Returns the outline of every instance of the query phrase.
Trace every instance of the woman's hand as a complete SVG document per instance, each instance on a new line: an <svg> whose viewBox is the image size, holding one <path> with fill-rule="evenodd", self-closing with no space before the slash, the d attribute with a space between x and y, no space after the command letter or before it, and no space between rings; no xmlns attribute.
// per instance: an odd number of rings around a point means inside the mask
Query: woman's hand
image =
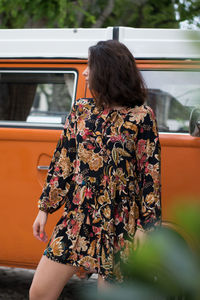
<svg viewBox="0 0 200 300"><path fill-rule="evenodd" d="M146 232L143 230L137 229L134 237L134 248L136 249L140 249L144 243L147 238L147 232Z"/></svg>
<svg viewBox="0 0 200 300"><path fill-rule="evenodd" d="M33 234L36 238L40 240L40 241L47 242L48 238L45 231L45 226L47 221L48 213L44 212L40 210L34 222L33 227Z"/></svg>

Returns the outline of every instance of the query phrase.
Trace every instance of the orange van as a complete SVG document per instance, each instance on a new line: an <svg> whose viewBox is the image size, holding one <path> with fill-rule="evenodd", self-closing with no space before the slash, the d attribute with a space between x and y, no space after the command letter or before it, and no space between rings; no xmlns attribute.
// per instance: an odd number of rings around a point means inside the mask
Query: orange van
<svg viewBox="0 0 200 300"><path fill-rule="evenodd" d="M50 161L58 139L61 133L64 121L75 99L89 96L82 73L87 64L88 48L99 40L117 39L127 45L135 57L148 87L148 97L147 104L153 108L157 117L162 149L162 196L163 222L172 222L168 209L178 197L200 197L199 180L200 148L199 128L200 82L200 50L197 46L200 41L200 34L190 37L187 31L170 29L139 29L120 27L111 27L100 29L30 29L0 30L0 149L1 165L0 180L1 184L0 195L1 202L0 219L0 265L34 268L37 264L45 246L32 236L32 225L37 212L37 202L40 195ZM49 236L61 212L59 211L49 217L47 231ZM189 130L194 136L190 136Z"/></svg>

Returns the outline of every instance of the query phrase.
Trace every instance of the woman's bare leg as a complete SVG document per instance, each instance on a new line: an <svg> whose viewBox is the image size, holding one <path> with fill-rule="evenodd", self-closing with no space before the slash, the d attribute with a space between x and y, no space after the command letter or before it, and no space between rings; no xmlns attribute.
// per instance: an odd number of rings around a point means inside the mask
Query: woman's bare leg
<svg viewBox="0 0 200 300"><path fill-rule="evenodd" d="M35 273L29 293L30 300L57 300L62 291L65 285L68 281L77 271L77 267L69 266L71 265L66 265L53 261L45 256L42 256Z"/></svg>
<svg viewBox="0 0 200 300"><path fill-rule="evenodd" d="M104 280L102 276L100 275L98 275L98 284L97 282L98 286L98 290L99 292L104 291L110 288L112 288L112 285Z"/></svg>

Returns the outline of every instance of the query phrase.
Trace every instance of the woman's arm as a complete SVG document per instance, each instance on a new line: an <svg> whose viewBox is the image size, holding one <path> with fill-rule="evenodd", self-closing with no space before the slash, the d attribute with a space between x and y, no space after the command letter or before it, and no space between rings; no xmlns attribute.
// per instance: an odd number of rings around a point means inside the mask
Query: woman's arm
<svg viewBox="0 0 200 300"><path fill-rule="evenodd" d="M47 242L48 238L46 233L45 231L45 227L47 220L48 215L47 213L40 210L34 222L33 227L33 234L36 238L40 240L40 241Z"/></svg>
<svg viewBox="0 0 200 300"><path fill-rule="evenodd" d="M74 105L73 108L66 121L63 132L58 143L48 170L46 181L38 205L39 209L44 212L48 213L52 213L58 209L64 204L66 196L69 190L73 174L73 163L76 158L76 140L75 136L76 116L76 105Z"/></svg>
<svg viewBox="0 0 200 300"><path fill-rule="evenodd" d="M160 167L160 146L158 133L157 128L156 120L153 112L150 107L146 107L147 111L146 115L143 119L138 125L138 131L136 139L136 152L138 181L138 191L137 204L139 208L139 218L137 221L137 229L144 230L148 230L157 225L160 225L161 221L161 198Z"/></svg>
<svg viewBox="0 0 200 300"><path fill-rule="evenodd" d="M47 242L48 238L45 229L46 224L48 216L48 213L52 213L61 207L61 206L65 201L65 197L69 190L71 181L73 174L73 162L76 157L76 146L75 135L76 117L76 113L77 105L74 105L71 112L68 117L65 124L64 129L59 140L55 151L50 164L47 175L45 184L40 198L38 203L39 211L33 225L33 235L38 239L43 242Z"/></svg>

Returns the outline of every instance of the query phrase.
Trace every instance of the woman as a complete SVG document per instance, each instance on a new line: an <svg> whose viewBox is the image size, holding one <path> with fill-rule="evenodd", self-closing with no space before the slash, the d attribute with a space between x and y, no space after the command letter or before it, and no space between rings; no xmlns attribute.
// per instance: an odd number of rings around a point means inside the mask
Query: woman
<svg viewBox="0 0 200 300"><path fill-rule="evenodd" d="M66 283L73 274L77 273L80 277L87 273L98 273L98 287L106 286L110 282L122 282L124 278L120 268L120 262L126 262L133 239L142 240L145 231L150 229L160 222L160 147L155 117L151 109L144 105L145 97L145 86L139 71L136 66L134 58L126 46L116 41L111 40L98 43L89 49L89 63L83 74L94 98L76 100L74 105L65 125L64 131L58 144L49 168L47 179L39 203L39 212L33 226L33 232L36 238L42 241L47 242L45 229L48 213L52 213L65 204L65 211L56 226L36 271L30 291L30 299L57 299Z"/></svg>

